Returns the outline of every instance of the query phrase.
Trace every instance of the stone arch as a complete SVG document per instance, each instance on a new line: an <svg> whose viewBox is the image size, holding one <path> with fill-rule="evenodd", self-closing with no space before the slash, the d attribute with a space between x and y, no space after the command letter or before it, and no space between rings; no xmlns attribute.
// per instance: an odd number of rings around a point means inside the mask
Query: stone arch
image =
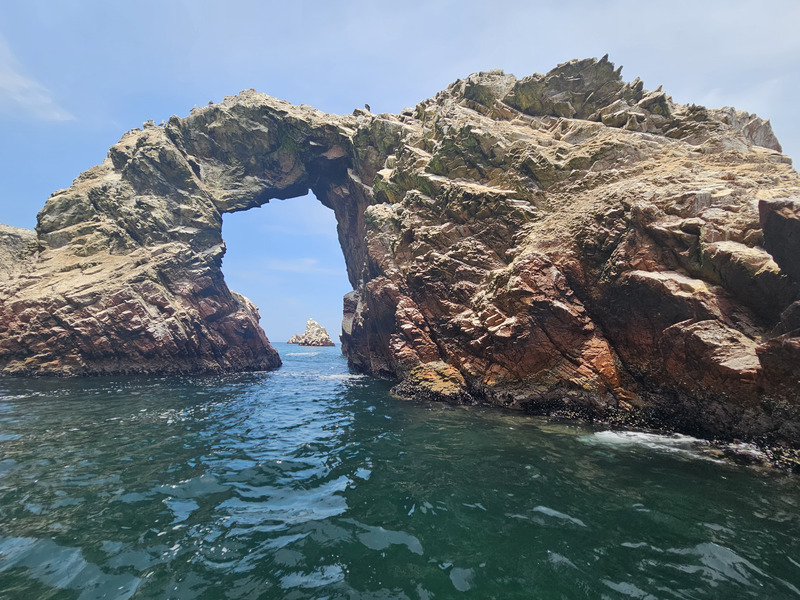
<svg viewBox="0 0 800 600"><path fill-rule="evenodd" d="M7 347L0 357L6 372L36 374L78 374L112 372L181 372L262 369L278 366L281 361L259 326L256 306L227 288L220 267L225 248L221 233L222 215L263 205L271 199L284 199L304 195L310 190L326 206L333 209L350 282L354 289L359 283L365 263L364 209L371 203L371 192L358 173L374 177L372 162L354 154L352 138L358 127L358 118L327 115L306 106L297 107L251 90L218 104L196 109L184 120L173 116L163 128L150 123L123 136L102 164L82 174L69 189L54 193L38 216L37 230L41 253L39 264L51 265L47 278L50 292L45 292L34 282L13 307L23 318L11 320ZM28 328L31 319L40 320L44 327Z"/></svg>
<svg viewBox="0 0 800 600"><path fill-rule="evenodd" d="M361 371L400 378L399 394L460 402L487 401L509 407L551 413L611 417L639 415L643 420L726 437L746 435L798 443L798 275L774 249L793 245L800 180L786 158L758 144L778 148L768 122L746 113L677 105L662 91L646 92L639 80L627 85L606 58L564 63L549 73L518 79L498 71L474 74L399 115L330 115L249 91L156 128L152 123L125 135L102 164L83 173L68 190L55 192L39 215L37 237L0 230L0 253L17 257L0 282L0 371L17 374L216 371L272 368L280 361L259 326L256 307L227 288L221 273L223 214L311 191L334 212L353 293L344 298L343 347L351 364ZM716 190L726 189L742 175L747 193L720 194L712 201L727 209L706 210ZM681 177L662 179L658 166L663 159ZM771 199L757 209L751 199L760 195Z"/></svg>

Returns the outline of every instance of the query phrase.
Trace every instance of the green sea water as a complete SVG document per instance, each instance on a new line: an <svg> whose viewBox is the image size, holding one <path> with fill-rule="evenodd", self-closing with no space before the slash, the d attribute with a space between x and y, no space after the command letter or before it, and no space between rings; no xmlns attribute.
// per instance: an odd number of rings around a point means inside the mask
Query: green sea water
<svg viewBox="0 0 800 600"><path fill-rule="evenodd" d="M609 430L486 409L412 403L390 397L388 383L349 373L337 348L310 349L278 344L285 366L270 373L184 378L0 379L0 599L381 599L514 598L761 599L800 598L800 479L796 475L720 462L693 438Z"/></svg>

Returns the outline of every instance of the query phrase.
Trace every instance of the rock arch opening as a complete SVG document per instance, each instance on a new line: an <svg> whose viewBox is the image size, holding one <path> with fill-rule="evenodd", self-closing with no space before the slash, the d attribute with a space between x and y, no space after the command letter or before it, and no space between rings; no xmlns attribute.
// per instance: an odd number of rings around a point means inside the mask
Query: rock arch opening
<svg viewBox="0 0 800 600"><path fill-rule="evenodd" d="M272 201L258 208L223 216L223 237L227 251L222 261L222 271L228 287L250 299L258 308L261 318L260 322L271 343L287 341L293 334L302 333L308 318L313 318L325 327L338 346L342 317L342 297L352 291L338 239L334 214L312 194L304 196L283 201Z"/></svg>

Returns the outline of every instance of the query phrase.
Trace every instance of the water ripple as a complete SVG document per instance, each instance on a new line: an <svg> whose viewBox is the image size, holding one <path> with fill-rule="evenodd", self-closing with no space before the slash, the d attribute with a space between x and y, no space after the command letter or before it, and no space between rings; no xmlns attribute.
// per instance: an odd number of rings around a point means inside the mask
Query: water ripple
<svg viewBox="0 0 800 600"><path fill-rule="evenodd" d="M0 380L0 598L209 598L327 598L402 599L568 597L573 598L800 598L800 484L796 477L705 460L704 442L693 438L600 430L492 410L397 401L388 394L389 384L349 373L337 349L284 353L285 365L275 372L203 377Z"/></svg>

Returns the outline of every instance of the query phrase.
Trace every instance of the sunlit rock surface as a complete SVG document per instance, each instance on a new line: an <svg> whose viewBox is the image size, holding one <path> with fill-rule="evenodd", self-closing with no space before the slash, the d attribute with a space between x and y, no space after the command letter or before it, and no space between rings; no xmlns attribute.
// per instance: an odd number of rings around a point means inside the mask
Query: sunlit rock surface
<svg viewBox="0 0 800 600"><path fill-rule="evenodd" d="M766 121L741 111L675 104L663 90L647 91L640 80L626 83L606 57L564 63L549 73L519 79L498 71L474 74L399 115L331 115L248 91L157 127L150 124L126 134L103 162L51 197L39 215L36 243L20 234L3 256L14 256L14 265L0 272L0 369L13 374L208 371L271 368L280 363L259 326L255 307L227 289L220 270L223 249L221 215L312 191L334 214L353 292L344 299L343 349L354 369L400 380L397 393L462 402L485 402L537 412L618 419L725 437L745 436L800 446L800 310L797 264L800 181Z"/></svg>
<svg viewBox="0 0 800 600"><path fill-rule="evenodd" d="M296 344L304 346L335 346L326 329L313 319L309 319L306 324L306 328L303 334L295 334L286 342L289 344Z"/></svg>

